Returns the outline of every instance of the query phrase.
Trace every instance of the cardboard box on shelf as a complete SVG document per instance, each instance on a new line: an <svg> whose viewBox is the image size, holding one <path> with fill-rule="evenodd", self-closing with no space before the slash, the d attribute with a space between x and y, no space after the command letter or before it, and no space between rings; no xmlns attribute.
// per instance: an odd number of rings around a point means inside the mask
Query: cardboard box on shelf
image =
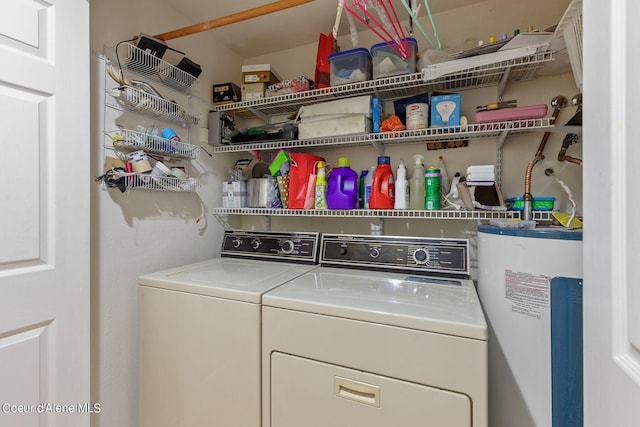
<svg viewBox="0 0 640 427"><path fill-rule="evenodd" d="M246 83L242 85L241 93L241 97L242 101L248 101L258 99L264 97L267 84L263 83Z"/></svg>
<svg viewBox="0 0 640 427"><path fill-rule="evenodd" d="M241 100L241 90L238 86L231 82L220 84L213 84L213 103L216 104L233 102L237 102Z"/></svg>
<svg viewBox="0 0 640 427"><path fill-rule="evenodd" d="M242 65L242 83L265 83L269 85L277 83L281 81L279 74L272 68L270 64L257 64L253 65Z"/></svg>

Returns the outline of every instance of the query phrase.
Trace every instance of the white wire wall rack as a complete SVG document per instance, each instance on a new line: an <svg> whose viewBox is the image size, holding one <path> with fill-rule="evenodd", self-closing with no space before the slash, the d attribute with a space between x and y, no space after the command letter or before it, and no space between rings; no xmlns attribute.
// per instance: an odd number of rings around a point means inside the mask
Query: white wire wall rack
<svg viewBox="0 0 640 427"><path fill-rule="evenodd" d="M553 129L553 124L551 118L542 118L492 123L475 124L469 125L465 128L455 127L428 128L424 129L342 136L295 140L285 140L263 141L254 143L221 145L211 147L210 151L216 153L223 153L260 150L272 150L286 148L304 149L314 147L334 147L338 148L346 146L371 145L378 147L379 151L383 153L382 146L401 143L442 142L457 141L469 139L494 138L507 133L511 135L523 134L535 131L548 131Z"/></svg>
<svg viewBox="0 0 640 427"><path fill-rule="evenodd" d="M186 108L174 102L165 100L165 99L136 88L127 86L121 86L115 88L107 89L107 93L117 102L122 109L147 115L154 117L161 117L185 127L198 124L200 118L193 114Z"/></svg>
<svg viewBox="0 0 640 427"><path fill-rule="evenodd" d="M114 171L110 178L114 181L121 177L125 190L140 190L170 192L197 192L201 187L201 183L194 178L180 179L172 176L158 177L148 174L128 173L124 172L120 173ZM103 187L107 186L103 180Z"/></svg>
<svg viewBox="0 0 640 427"><path fill-rule="evenodd" d="M159 58L127 42L122 44L126 50L126 58L117 57L124 67L128 70L151 80L159 82L168 87L181 92L188 93L190 89L199 83L199 80L194 76ZM117 51L115 55L120 55Z"/></svg>
<svg viewBox="0 0 640 427"><path fill-rule="evenodd" d="M111 143L114 149L137 150L144 150L145 152L152 153L175 158L186 159L196 159L200 157L200 147L176 140L166 139L160 136L147 134L148 133L126 129L120 129L112 131L105 132L111 139Z"/></svg>
<svg viewBox="0 0 640 427"><path fill-rule="evenodd" d="M332 100L360 95L375 95L385 99L398 99L432 91L458 91L498 85L501 92L507 82L529 80L534 78L539 70L548 62L554 60L554 51L547 51L501 61L443 75L433 79L429 78L426 72L420 72L376 79L319 89L226 104L216 105L215 110L233 112L240 117L255 116L270 116L294 113L302 106Z"/></svg>
<svg viewBox="0 0 640 427"><path fill-rule="evenodd" d="M407 219L461 220L519 219L521 211L447 210L401 210L383 209L323 210L252 208L212 208L212 214L217 216L232 215L259 216L280 216L338 218L375 218L390 219L394 218ZM552 221L551 212L545 211L533 211L533 219L539 221Z"/></svg>

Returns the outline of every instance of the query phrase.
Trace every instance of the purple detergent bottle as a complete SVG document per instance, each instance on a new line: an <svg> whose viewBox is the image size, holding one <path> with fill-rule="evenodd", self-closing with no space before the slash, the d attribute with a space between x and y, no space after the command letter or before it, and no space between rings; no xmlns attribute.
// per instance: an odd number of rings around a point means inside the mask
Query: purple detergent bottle
<svg viewBox="0 0 640 427"><path fill-rule="evenodd" d="M341 209L345 210L358 208L358 174L350 168L349 158L342 157L338 159L338 167L332 169L329 175L327 198L327 209Z"/></svg>

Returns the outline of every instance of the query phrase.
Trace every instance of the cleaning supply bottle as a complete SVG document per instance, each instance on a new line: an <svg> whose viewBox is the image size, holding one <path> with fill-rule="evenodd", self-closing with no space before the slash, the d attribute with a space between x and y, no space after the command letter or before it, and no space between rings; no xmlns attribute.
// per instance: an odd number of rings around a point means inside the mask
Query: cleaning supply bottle
<svg viewBox="0 0 640 427"><path fill-rule="evenodd" d="M441 154L439 157L439 162L438 167L440 171L441 175L441 193L444 197L450 192L451 188L451 180L447 172L444 159Z"/></svg>
<svg viewBox="0 0 640 427"><path fill-rule="evenodd" d="M326 164L322 161L318 161L317 166L317 174L315 188L315 200L314 205L315 209L327 209L326 197L327 195L327 184L325 168Z"/></svg>
<svg viewBox="0 0 640 427"><path fill-rule="evenodd" d="M350 163L349 158L343 157L338 159L338 166L332 169L329 174L327 195L326 202L327 209L353 209L357 208L358 200L358 177L357 172L350 168Z"/></svg>
<svg viewBox="0 0 640 427"><path fill-rule="evenodd" d="M365 177L364 184L364 209L370 209L370 198L373 181L374 173L375 175L376 166L370 166L368 173Z"/></svg>
<svg viewBox="0 0 640 427"><path fill-rule="evenodd" d="M370 209L394 209L395 191L395 182L392 170L390 164L390 156L380 156L378 159L378 164L374 174L369 204Z"/></svg>
<svg viewBox="0 0 640 427"><path fill-rule="evenodd" d="M432 166L424 173L425 191L425 210L439 210L441 205L441 177L440 170Z"/></svg>
<svg viewBox="0 0 640 427"><path fill-rule="evenodd" d="M424 210L425 206L425 178L424 176L425 172L424 167L422 162L424 157L419 154L413 156L415 162L414 169L410 184L410 191L409 208L413 210Z"/></svg>
<svg viewBox="0 0 640 427"><path fill-rule="evenodd" d="M365 169L361 171L361 173L359 177L358 186L358 208L362 209L365 208L365 179L369 172L370 171Z"/></svg>
<svg viewBox="0 0 640 427"><path fill-rule="evenodd" d="M408 209L409 203L409 186L406 177L406 167L403 159L401 159L397 171L395 186L395 194L394 209Z"/></svg>

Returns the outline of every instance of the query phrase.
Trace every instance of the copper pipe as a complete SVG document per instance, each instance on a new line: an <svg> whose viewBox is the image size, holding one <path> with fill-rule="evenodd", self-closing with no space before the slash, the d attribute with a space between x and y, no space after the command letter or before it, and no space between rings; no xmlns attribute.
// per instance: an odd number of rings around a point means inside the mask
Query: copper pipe
<svg viewBox="0 0 640 427"><path fill-rule="evenodd" d="M531 181L532 171L536 163L545 158L543 152L547 142L551 134L550 132L544 132L541 142L532 161L528 165L525 174L525 199L527 195L531 196ZM568 100L563 96L558 96L553 98L551 104L554 108L552 115L552 123L555 123L561 109L567 106Z"/></svg>
<svg viewBox="0 0 640 427"><path fill-rule="evenodd" d="M314 1L315 0L280 0L274 2L250 9L201 23L156 35L155 38L165 41L205 31L257 17L300 5Z"/></svg>
<svg viewBox="0 0 640 427"><path fill-rule="evenodd" d="M582 159L577 158L565 155L570 145L577 142L578 136L574 134L568 134L565 138L562 145L558 155L557 160L561 162L565 161L574 163L582 167Z"/></svg>
<svg viewBox="0 0 640 427"><path fill-rule="evenodd" d="M531 191L531 181L533 168L539 161L544 159L543 151L550 136L550 132L545 132L543 136L540 144L533 159L528 165L525 173L524 194L523 196L524 208L523 212L524 216L523 220L530 220L532 215L532 211L533 197ZM552 115L552 123L555 123L560 110L566 106L568 102L567 98L563 96L557 96L552 99L551 104L554 108Z"/></svg>

